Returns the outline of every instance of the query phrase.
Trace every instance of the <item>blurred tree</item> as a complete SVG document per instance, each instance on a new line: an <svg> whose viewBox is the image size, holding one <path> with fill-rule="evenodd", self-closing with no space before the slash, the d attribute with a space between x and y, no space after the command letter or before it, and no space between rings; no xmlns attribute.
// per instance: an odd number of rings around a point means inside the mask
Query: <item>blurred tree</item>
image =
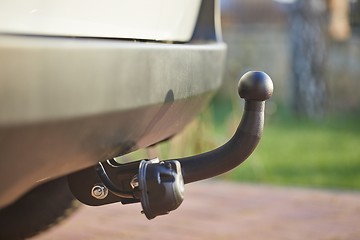
<svg viewBox="0 0 360 240"><path fill-rule="evenodd" d="M349 22L349 2L346 0L298 0L292 1L290 16L290 42L292 58L291 68L292 78L292 102L293 108L297 114L313 118L319 118L323 116L326 110L327 96L326 71L326 61L328 49L329 36L336 41L343 41L348 39L351 33Z"/></svg>
<svg viewBox="0 0 360 240"><path fill-rule="evenodd" d="M327 8L325 0L298 0L292 4L290 18L290 41L292 60L291 66L292 80L292 104L294 109L297 114L313 118L318 118L324 115L327 97L327 91L325 73L325 63L327 51Z"/></svg>

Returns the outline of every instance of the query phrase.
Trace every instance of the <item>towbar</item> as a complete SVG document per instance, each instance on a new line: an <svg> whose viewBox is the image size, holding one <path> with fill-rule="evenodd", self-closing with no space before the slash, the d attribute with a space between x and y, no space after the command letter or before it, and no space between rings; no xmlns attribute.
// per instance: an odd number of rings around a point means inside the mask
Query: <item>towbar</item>
<svg viewBox="0 0 360 240"><path fill-rule="evenodd" d="M194 156L163 161L156 159L139 161L126 164L119 164L114 160L110 160L72 174L68 176L69 187L77 199L86 204L96 206L117 202L125 204L141 202L143 212L148 219L152 219L157 216L166 214L178 208L184 199L184 184L210 178L231 170L243 162L255 149L262 135L264 122L265 101L270 98L273 92L273 83L269 76L263 72L251 71L242 76L238 84L238 92L241 98L245 99L244 112L240 123L233 137L224 145L214 150Z"/></svg>

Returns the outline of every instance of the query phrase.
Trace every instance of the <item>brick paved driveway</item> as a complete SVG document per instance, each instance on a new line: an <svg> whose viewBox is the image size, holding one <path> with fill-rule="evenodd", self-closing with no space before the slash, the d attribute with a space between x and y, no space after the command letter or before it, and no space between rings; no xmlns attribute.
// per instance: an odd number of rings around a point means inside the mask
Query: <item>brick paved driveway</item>
<svg viewBox="0 0 360 240"><path fill-rule="evenodd" d="M100 207L82 207L76 214L59 226L33 239L35 240L52 239L129 239L133 240L142 239L242 239L250 240L255 239L277 240L282 239L316 239L320 240L351 239L360 239L360 193L303 189L266 186L262 185L239 184L219 181L205 181L187 186L185 200L178 210L167 216L163 216L150 221L140 214L141 208L139 204L124 206L120 204L116 204Z"/></svg>

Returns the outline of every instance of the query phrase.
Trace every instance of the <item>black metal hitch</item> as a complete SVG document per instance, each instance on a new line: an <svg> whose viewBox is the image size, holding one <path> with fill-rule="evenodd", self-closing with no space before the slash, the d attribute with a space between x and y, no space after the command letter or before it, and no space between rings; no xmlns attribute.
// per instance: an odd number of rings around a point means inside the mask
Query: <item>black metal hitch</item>
<svg viewBox="0 0 360 240"><path fill-rule="evenodd" d="M273 83L269 76L263 72L251 71L242 76L238 84L238 92L241 98L245 99L244 112L240 123L234 135L226 144L212 151L190 157L161 161L157 159L139 161L126 164L120 164L113 160L100 163L96 166L85 169L68 176L69 187L78 200L88 205L96 206L118 202L125 204L141 202L144 214L150 219L166 214L178 208L184 199L184 185L193 182L213 177L231 170L243 162L255 149L262 135L264 122L265 101L270 98L273 92Z"/></svg>

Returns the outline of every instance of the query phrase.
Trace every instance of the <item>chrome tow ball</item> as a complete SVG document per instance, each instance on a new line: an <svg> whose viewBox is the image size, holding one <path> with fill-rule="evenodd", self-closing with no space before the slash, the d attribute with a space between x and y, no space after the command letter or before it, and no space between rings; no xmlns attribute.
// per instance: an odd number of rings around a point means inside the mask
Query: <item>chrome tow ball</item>
<svg viewBox="0 0 360 240"><path fill-rule="evenodd" d="M139 168L138 179L140 195L140 199L143 210L142 212L148 219L152 219L160 215L164 215L178 208L183 201L184 197L184 183L181 170L180 161L159 161L157 158L152 160L144 160L140 162Z"/></svg>
<svg viewBox="0 0 360 240"><path fill-rule="evenodd" d="M228 142L214 150L193 156L163 161L157 159L136 161L126 164L120 164L113 160L101 162L96 166L88 168L68 176L69 187L78 200L88 205L97 206L118 202L125 204L141 202L143 212L148 219L152 219L160 215L164 215L178 208L184 199L184 184L194 182L213 177L226 172L238 166L249 157L256 147L262 135L264 122L265 101L270 98L273 92L273 83L269 76L262 72L251 71L242 76L238 85L238 93L245 101L243 116L234 135Z"/></svg>

